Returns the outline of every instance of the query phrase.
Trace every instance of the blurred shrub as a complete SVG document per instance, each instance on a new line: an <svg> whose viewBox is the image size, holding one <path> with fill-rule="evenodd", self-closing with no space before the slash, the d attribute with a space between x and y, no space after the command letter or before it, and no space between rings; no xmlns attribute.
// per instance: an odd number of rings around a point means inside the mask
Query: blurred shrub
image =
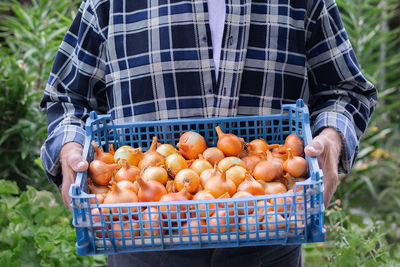
<svg viewBox="0 0 400 267"><path fill-rule="evenodd" d="M346 29L364 73L369 80L376 85L379 91L378 104L371 120L369 127L361 141L358 159L351 173L342 177L338 190L335 195L336 199L341 201L341 209L333 204L328 210L325 217L328 228L329 241L316 247L311 244L305 246L306 266L319 266L323 265L334 266L398 266L400 262L400 211L400 182L398 178L400 174L400 154L398 148L400 144L400 47L399 28L389 28L390 23L396 15L395 11L399 4L397 0L337 0Z"/></svg>
<svg viewBox="0 0 400 267"><path fill-rule="evenodd" d="M5 158L0 163L0 179L16 180L19 186L31 185L38 188L49 186L38 161L40 147L46 136L46 122L44 113L40 111L39 104L55 55L64 35L72 21L73 13L77 11L77 4L81 1L71 0L33 0L22 4L17 1L0 1L0 8L0 112L1 116L0 125L0 154Z"/></svg>
<svg viewBox="0 0 400 267"><path fill-rule="evenodd" d="M56 202L52 193L47 191L39 191L28 185L26 191L20 193L18 187L15 182L0 180L0 266L105 266L105 256L78 256L75 252L75 230L70 224L72 218L69 210L65 207Z"/></svg>

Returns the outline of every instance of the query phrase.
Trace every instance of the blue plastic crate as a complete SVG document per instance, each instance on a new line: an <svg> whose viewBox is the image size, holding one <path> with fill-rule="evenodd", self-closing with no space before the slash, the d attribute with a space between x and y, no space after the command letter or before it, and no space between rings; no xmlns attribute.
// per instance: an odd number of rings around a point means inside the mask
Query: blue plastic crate
<svg viewBox="0 0 400 267"><path fill-rule="evenodd" d="M319 168L316 158L306 157L310 177L303 182L298 182L294 191L281 194L257 196L246 198L233 198L210 200L195 200L171 202L155 202L120 204L98 204L94 194L88 194L87 172L78 173L75 183L71 185L69 193L72 200L73 216L73 224L76 228L77 236L76 250L79 255L108 254L131 252L211 248L287 244L298 244L324 241L325 231L323 224L323 193L322 172ZM283 143L287 135L295 133L303 139L306 146L312 139L310 128L308 107L299 99L295 105L283 105L281 113L275 115L186 119L178 120L138 122L119 124L114 123L109 115L99 115L91 113L86 125L86 137L83 154L90 162L93 158L94 151L91 145L92 139L107 151L108 145L113 144L115 148L126 145L148 149L154 136L158 137L159 142L176 145L182 133L189 130L196 131L205 137L208 146L215 146L218 139L215 128L218 124L225 133L232 133L244 138L246 142L262 137L269 143ZM118 213L110 214L112 208L118 208ZM210 217L212 213L217 214L217 218ZM93 214L97 207L100 214Z"/></svg>

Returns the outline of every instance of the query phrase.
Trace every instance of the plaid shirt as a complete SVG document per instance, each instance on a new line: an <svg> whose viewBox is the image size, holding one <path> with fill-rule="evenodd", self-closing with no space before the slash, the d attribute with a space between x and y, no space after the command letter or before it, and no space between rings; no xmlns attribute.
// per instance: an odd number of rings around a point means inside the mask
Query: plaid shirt
<svg viewBox="0 0 400 267"><path fill-rule="evenodd" d="M41 157L47 176L58 184L62 181L58 154L63 144L74 141L83 144L85 132L84 125L90 111L94 110L100 113L110 113L116 122L184 118L267 114L279 112L282 104L293 103L299 98L303 98L310 108L314 135L325 127L334 127L340 132L344 142L339 169L346 172L350 170L357 154L359 140L366 127L376 102L377 89L363 77L339 15L335 0L230 0L226 2L226 19L221 51L219 75L216 79L207 6L207 0L161 0L157 1L127 0L84 0L74 21L57 53L41 105L47 111L48 125L48 137L41 150Z"/></svg>

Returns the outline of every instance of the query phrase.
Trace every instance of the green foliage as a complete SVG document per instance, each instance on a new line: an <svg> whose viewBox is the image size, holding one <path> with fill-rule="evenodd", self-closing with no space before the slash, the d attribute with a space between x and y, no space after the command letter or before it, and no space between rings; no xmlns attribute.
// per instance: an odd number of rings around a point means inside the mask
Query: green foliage
<svg viewBox="0 0 400 267"><path fill-rule="evenodd" d="M328 226L327 233L328 237L326 243L314 244L307 244L302 247L305 252L305 266L335 266L339 267L354 266L396 266L396 260L391 258L388 243L386 239L386 234L382 222L374 220L370 221L366 220L364 214L358 214L353 211L346 211L341 209L339 205L341 201L337 201L326 214L326 225Z"/></svg>
<svg viewBox="0 0 400 267"><path fill-rule="evenodd" d="M71 214L69 210L56 201L52 193L47 191L39 191L29 186L19 195L19 189L15 182L0 180L0 266L105 266L105 256L88 257L78 256L75 252L75 231L71 224Z"/></svg>
<svg viewBox="0 0 400 267"><path fill-rule="evenodd" d="M76 11L78 0L56 0L52 1L44 0L33 0L28 4L22 4L17 1L1 1L0 6L0 63L0 112L1 116L0 125L0 153L8 159L0 161L0 178L17 181L19 186L32 185L38 188L48 187L42 169L34 162L39 156L39 149L46 136L46 122L44 113L40 111L39 104L51 67L57 49L72 20L71 19Z"/></svg>
<svg viewBox="0 0 400 267"><path fill-rule="evenodd" d="M14 180L19 184L0 180L0 266L76 266L105 265L104 257L78 257L75 252L75 231L71 223L71 213L63 206L59 193L54 185L47 183L38 159L40 147L46 135L45 115L39 110L39 103L54 57L64 35L72 21L81 0L13 0L0 2L0 132L0 153L4 159L0 163L0 179ZM337 0L346 29L364 74L379 90L379 101L368 129L361 142L359 158L350 175L342 176L341 183L335 196L339 200L326 211L326 223L328 227L328 241L320 244L308 244L304 246L306 266L398 266L400 262L400 179L400 154L398 148L400 144L400 28L387 29L384 25L399 25L399 0ZM38 191L32 187L49 189L57 194L52 194L47 191ZM22 193L17 187L24 189L26 185L30 185Z"/></svg>
<svg viewBox="0 0 400 267"><path fill-rule="evenodd" d="M325 258L325 265L332 266L398 266L400 262L400 228L398 223L400 219L400 182L398 178L400 173L400 156L398 148L400 144L400 67L400 47L399 28L390 29L386 27L396 15L395 10L399 4L397 0L382 1L376 0L337 0L346 29L364 73L369 80L377 86L379 91L377 108L374 113L369 126L361 142L358 160L350 174L342 177L338 190L334 197L341 201L341 210L334 206L330 207L326 213L326 223L333 232L329 232L329 240L321 248L310 245L305 246L306 263L310 266L321 266L321 258Z"/></svg>

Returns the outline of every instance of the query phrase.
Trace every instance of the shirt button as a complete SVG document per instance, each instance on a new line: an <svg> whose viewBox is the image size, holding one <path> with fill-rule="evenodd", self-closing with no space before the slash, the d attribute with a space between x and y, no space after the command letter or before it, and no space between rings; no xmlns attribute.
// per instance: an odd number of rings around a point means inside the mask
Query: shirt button
<svg viewBox="0 0 400 267"><path fill-rule="evenodd" d="M207 40L207 37L205 36L204 36L200 39L204 42L208 41Z"/></svg>
<svg viewBox="0 0 400 267"><path fill-rule="evenodd" d="M212 88L210 88L206 91L209 91L207 92L211 94L213 92Z"/></svg>

